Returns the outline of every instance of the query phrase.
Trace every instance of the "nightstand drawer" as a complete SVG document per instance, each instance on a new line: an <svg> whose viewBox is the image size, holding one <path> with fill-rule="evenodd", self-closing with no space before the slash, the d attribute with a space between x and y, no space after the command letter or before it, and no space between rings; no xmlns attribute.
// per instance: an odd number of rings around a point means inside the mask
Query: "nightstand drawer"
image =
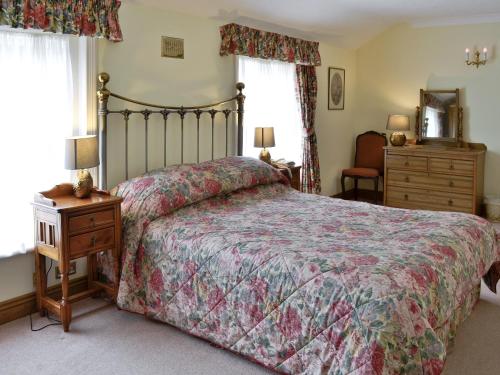
<svg viewBox="0 0 500 375"><path fill-rule="evenodd" d="M75 216L69 218L69 232L73 233L84 230L89 229L103 225L112 224L114 223L114 209L110 209L108 210L95 212L90 214Z"/></svg>
<svg viewBox="0 0 500 375"><path fill-rule="evenodd" d="M70 237L69 245L70 251L70 256L73 257L87 253L88 251L92 251L96 250L103 249L114 246L114 227L108 228Z"/></svg>

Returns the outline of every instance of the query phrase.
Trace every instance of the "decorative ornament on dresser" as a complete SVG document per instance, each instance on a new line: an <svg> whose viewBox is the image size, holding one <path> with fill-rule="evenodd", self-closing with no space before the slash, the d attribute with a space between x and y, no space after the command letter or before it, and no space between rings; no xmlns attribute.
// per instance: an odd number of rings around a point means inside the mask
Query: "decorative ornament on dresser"
<svg viewBox="0 0 500 375"><path fill-rule="evenodd" d="M328 90L328 110L344 110L345 92L345 69L333 67L329 67Z"/></svg>
<svg viewBox="0 0 500 375"><path fill-rule="evenodd" d="M76 198L87 198L91 193L93 186L93 180L91 175L87 168L92 168L99 165L98 148L97 138L94 134L90 136L80 136L68 138L66 139L65 168L71 170L78 170L77 175L77 179L73 186L73 191Z"/></svg>
<svg viewBox="0 0 500 375"><path fill-rule="evenodd" d="M386 129L395 131L390 135L390 141L393 146L401 146L405 145L406 141L406 135L402 132L410 130L410 125L409 116L403 115L389 115Z"/></svg>
<svg viewBox="0 0 500 375"><path fill-rule="evenodd" d="M267 163L271 163L271 156L269 152L265 147L275 147L274 128L272 127L255 127L254 147L259 148L263 148L259 155L259 159Z"/></svg>

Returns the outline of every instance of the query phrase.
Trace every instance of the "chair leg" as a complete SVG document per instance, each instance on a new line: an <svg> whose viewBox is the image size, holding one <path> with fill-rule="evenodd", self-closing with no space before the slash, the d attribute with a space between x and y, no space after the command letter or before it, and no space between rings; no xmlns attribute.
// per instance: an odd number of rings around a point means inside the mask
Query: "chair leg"
<svg viewBox="0 0 500 375"><path fill-rule="evenodd" d="M358 178L356 177L354 177L354 200L357 201L358 199Z"/></svg>
<svg viewBox="0 0 500 375"><path fill-rule="evenodd" d="M342 175L341 180L342 195L342 199L346 199L345 182L345 177L347 176Z"/></svg>
<svg viewBox="0 0 500 375"><path fill-rule="evenodd" d="M375 198L374 203L377 204L378 196L379 177L375 177L374 180L374 184Z"/></svg>

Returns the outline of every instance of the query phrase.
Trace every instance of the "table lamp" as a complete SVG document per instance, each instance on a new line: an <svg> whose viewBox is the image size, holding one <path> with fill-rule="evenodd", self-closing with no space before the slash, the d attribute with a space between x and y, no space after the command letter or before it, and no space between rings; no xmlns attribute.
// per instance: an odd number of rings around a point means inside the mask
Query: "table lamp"
<svg viewBox="0 0 500 375"><path fill-rule="evenodd" d="M77 179L73 186L74 195L78 198L85 198L91 195L93 184L93 180L91 175L87 168L95 167L99 165L98 146L97 138L94 134L89 136L78 136L65 139L65 169L72 170L78 170L77 175Z"/></svg>
<svg viewBox="0 0 500 375"><path fill-rule="evenodd" d="M403 146L406 142L406 135L402 132L410 130L410 125L409 116L405 115L389 115L386 129L395 131L390 135L390 141L393 146Z"/></svg>
<svg viewBox="0 0 500 375"><path fill-rule="evenodd" d="M259 159L267 163L271 163L271 156L269 152L265 147L275 147L274 128L272 127L255 127L254 147L263 148L259 155Z"/></svg>

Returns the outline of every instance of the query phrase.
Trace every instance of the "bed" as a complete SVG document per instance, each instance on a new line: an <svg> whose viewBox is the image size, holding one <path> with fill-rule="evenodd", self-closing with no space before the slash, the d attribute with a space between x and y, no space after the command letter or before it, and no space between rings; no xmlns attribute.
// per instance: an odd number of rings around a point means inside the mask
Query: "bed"
<svg viewBox="0 0 500 375"><path fill-rule="evenodd" d="M492 288L498 279L495 266L500 260L500 253L492 226L482 218L467 214L396 209L300 193L290 188L287 179L276 169L255 159L229 155L219 159L159 168L120 183L112 192L125 198L122 207L123 237L122 270L117 302L119 307L161 321L235 352L278 372L300 374L440 374L443 368L447 351L460 323L469 316L479 296L481 279L484 275Z"/></svg>

